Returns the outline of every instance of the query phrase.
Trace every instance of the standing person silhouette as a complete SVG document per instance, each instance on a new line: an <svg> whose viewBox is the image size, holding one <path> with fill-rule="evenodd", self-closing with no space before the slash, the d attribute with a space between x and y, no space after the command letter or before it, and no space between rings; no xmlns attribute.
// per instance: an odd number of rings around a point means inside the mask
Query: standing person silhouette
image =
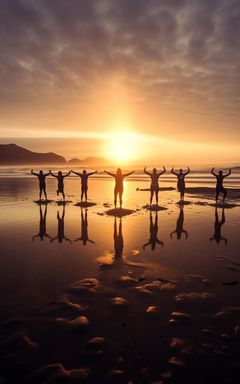
<svg viewBox="0 0 240 384"><path fill-rule="evenodd" d="M143 251L149 244L151 247L152 251L154 251L156 247L156 244L158 244L162 246L162 247L164 246L164 242L158 239L158 214L156 210L155 215L155 222L153 222L152 210L151 212L150 210L150 226L149 230L150 232L150 236L148 242L143 245Z"/></svg>
<svg viewBox="0 0 240 384"><path fill-rule="evenodd" d="M163 165L163 171L159 172L158 173L156 168L153 168L152 173L148 172L147 171L145 166L144 171L144 173L151 177L150 194L150 207L152 204L152 202L154 194L155 192L156 204L157 205L158 205L158 201L159 185L158 180L159 182L159 177L167 171Z"/></svg>
<svg viewBox="0 0 240 384"><path fill-rule="evenodd" d="M56 178L57 178L58 182L58 186L57 193L58 196L60 192L61 193L63 197L64 202L65 201L64 184L64 178L70 175L71 171L70 171L65 175L62 174L62 171L58 171L58 174L56 175L51 172L51 170L49 170L49 171L51 175L52 176Z"/></svg>
<svg viewBox="0 0 240 384"><path fill-rule="evenodd" d="M58 239L58 242L61 243L65 240L71 243L72 243L70 239L65 236L64 226L65 210L65 206L63 206L62 214L60 218L59 210L57 213L58 229L57 236L51 239L51 243Z"/></svg>
<svg viewBox="0 0 240 384"><path fill-rule="evenodd" d="M119 224L117 229L117 220L115 215L114 220L114 236L113 234L114 242L114 255L115 259L117 259L122 258L123 254L124 243L122 229L122 219L120 218Z"/></svg>
<svg viewBox="0 0 240 384"><path fill-rule="evenodd" d="M39 199L41 202L42 192L43 192L45 196L45 200L47 200L46 185L46 180L45 180L48 175L50 175L50 171L44 175L42 170L39 171L39 173L36 173L31 170L31 174L32 174L38 177L39 181Z"/></svg>
<svg viewBox="0 0 240 384"><path fill-rule="evenodd" d="M130 172L125 174L122 174L122 171L119 167L116 172L116 174L110 172L104 171L107 174L113 177L114 177L115 181L114 196L114 205L116 209L117 201L117 197L119 194L120 208L122 208L122 204L123 186L123 181L125 177L129 176L135 172L135 171Z"/></svg>
<svg viewBox="0 0 240 384"><path fill-rule="evenodd" d="M185 173L181 168L178 173L174 171L174 168L171 169L171 173L177 176L177 188L180 193L180 202L182 202L184 201L185 189L185 176L189 174L190 172L189 166L188 169Z"/></svg>
<svg viewBox="0 0 240 384"><path fill-rule="evenodd" d="M88 234L88 221L87 214L87 210L85 207L85 214L83 214L83 210L81 206L81 237L75 239L74 241L82 241L84 247L85 246L86 246L88 242L95 244L95 242L94 241L89 239Z"/></svg>
<svg viewBox="0 0 240 384"><path fill-rule="evenodd" d="M188 232L183 228L184 224L184 212L183 207L184 206L180 205L180 210L178 218L176 224L176 230L170 233L171 240L176 232L176 237L179 241L181 238L183 233L185 234L185 238L188 239Z"/></svg>
<svg viewBox="0 0 240 384"><path fill-rule="evenodd" d="M47 234L46 229L47 210L47 205L46 203L44 213L43 215L42 209L42 205L39 205L40 220L39 223L39 230L38 234L37 234L32 237L32 241L36 240L34 239L38 237L39 237L42 242L44 239L44 237L51 238L51 236Z"/></svg>
<svg viewBox="0 0 240 384"><path fill-rule="evenodd" d="M210 241L215 240L217 244L221 244L220 243L222 239L225 243L226 246L227 244L227 239L223 237L221 233L222 227L224 225L225 221L225 217L224 208L222 208L222 216L220 222L219 220L218 211L216 206L215 211L215 215L214 232L214 236L209 239Z"/></svg>
<svg viewBox="0 0 240 384"><path fill-rule="evenodd" d="M88 177L92 175L97 173L97 171L96 171L89 173L85 170L81 173L76 172L72 170L70 171L81 178L81 203L83 199L83 196L85 196L85 201L87 201L88 181Z"/></svg>
<svg viewBox="0 0 240 384"><path fill-rule="evenodd" d="M217 204L220 193L223 193L223 205L225 200L225 199L227 195L227 190L224 188L223 183L224 178L229 177L227 176L231 175L231 170L229 167L229 171L228 173L224 175L222 170L221 169L217 175L214 171L214 168L212 168L211 172L214 177L215 175L216 181L217 179L216 188L216 204Z"/></svg>

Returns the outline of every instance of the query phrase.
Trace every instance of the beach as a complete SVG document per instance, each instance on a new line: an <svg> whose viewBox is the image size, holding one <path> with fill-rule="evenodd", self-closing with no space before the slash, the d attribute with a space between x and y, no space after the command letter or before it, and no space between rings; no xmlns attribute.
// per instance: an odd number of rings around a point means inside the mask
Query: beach
<svg viewBox="0 0 240 384"><path fill-rule="evenodd" d="M1 210L0 231L1 250L0 267L1 306L0 325L1 383L132 383L238 383L240 371L239 355L240 351L240 275L239 230L240 200L238 174L234 174L226 182L229 194L226 204L216 208L214 198L214 178L206 173L196 173L186 178L187 187L184 205L175 204L179 201L179 194L176 190L176 178L169 175L160 179L159 210L149 210L149 180L140 173L132 176L124 184L123 206L127 215L120 215L113 211L113 180L100 174L89 179L88 196L92 206L80 207L80 179L72 176L65 179L66 205L62 204L56 193L56 179L47 178L48 204L38 204L38 180L29 174L29 169L1 169L0 182L0 206Z"/></svg>

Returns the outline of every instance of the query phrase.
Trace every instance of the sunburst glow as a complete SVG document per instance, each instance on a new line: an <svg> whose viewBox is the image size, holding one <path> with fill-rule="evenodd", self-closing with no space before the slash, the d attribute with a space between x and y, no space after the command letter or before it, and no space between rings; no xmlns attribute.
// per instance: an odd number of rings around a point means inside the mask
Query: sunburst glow
<svg viewBox="0 0 240 384"><path fill-rule="evenodd" d="M125 131L120 132L110 133L107 141L105 145L105 149L104 151L107 157L113 161L124 163L124 162L137 159L140 157L142 145L142 139L138 134L131 132Z"/></svg>

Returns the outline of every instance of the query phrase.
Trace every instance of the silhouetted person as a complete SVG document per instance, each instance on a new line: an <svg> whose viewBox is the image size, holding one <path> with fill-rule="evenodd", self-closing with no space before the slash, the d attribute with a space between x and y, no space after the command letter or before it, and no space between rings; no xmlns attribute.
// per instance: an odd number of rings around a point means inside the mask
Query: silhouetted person
<svg viewBox="0 0 240 384"><path fill-rule="evenodd" d="M81 207L81 237L76 239L75 241L82 241L84 247L85 246L87 245L87 242L91 242L89 243L95 244L95 242L89 239L88 234L88 222L87 213L87 209L85 209L85 214L83 214L83 210Z"/></svg>
<svg viewBox="0 0 240 384"><path fill-rule="evenodd" d="M154 251L156 247L156 244L158 244L162 246L162 247L164 246L164 242L158 239L158 214L159 213L155 212L155 222L153 223L152 211L150 211L150 236L148 242L143 245L143 249L145 250L145 249L148 245L152 245L151 246L152 251Z"/></svg>
<svg viewBox="0 0 240 384"><path fill-rule="evenodd" d="M84 194L85 196L85 201L87 201L88 182L88 177L96 173L97 173L97 171L89 173L85 170L84 169L82 173L78 173L76 172L71 170L71 172L75 174L81 178L81 203L83 199Z"/></svg>
<svg viewBox="0 0 240 384"><path fill-rule="evenodd" d="M156 204L158 205L159 182L159 177L167 171L163 165L163 171L159 172L158 173L156 168L153 168L152 173L148 172L147 171L145 166L144 171L144 173L151 177L150 193L150 205L152 205L152 202L154 194L155 192Z"/></svg>
<svg viewBox="0 0 240 384"><path fill-rule="evenodd" d="M124 178L134 173L134 171L124 174L122 174L122 172L120 168L118 168L116 172L116 174L110 172L104 171L106 173L111 176L115 178L114 198L114 205L116 209L117 199L117 197L119 194L120 208L122 208L122 204L123 186L123 182Z"/></svg>
<svg viewBox="0 0 240 384"><path fill-rule="evenodd" d="M63 240L65 240L71 243L71 240L69 238L65 237L64 230L64 226L65 210L65 206L63 206L62 216L60 218L59 210L57 214L58 226L58 233L56 237L52 239L51 238L51 243L52 242L57 239L58 239L59 243L62 243Z"/></svg>
<svg viewBox="0 0 240 384"><path fill-rule="evenodd" d="M46 232L46 227L47 209L47 205L45 205L44 215L42 211L42 207L40 204L39 209L40 216L39 227L39 233L32 237L32 241L36 240L34 239L38 237L39 237L42 242L44 239L44 237L51 238Z"/></svg>
<svg viewBox="0 0 240 384"><path fill-rule="evenodd" d="M222 193L223 193L223 204L227 195L227 190L224 188L223 183L224 178L229 177L227 176L231 175L231 170L230 168L228 173L224 175L222 170L221 169L217 175L214 171L214 168L212 168L211 173L215 176L217 181L216 186L216 203L218 202L219 194Z"/></svg>
<svg viewBox="0 0 240 384"><path fill-rule="evenodd" d="M176 238L179 240L181 239L182 233L184 233L187 240L188 236L188 232L183 228L184 224L184 211L183 206L180 206L180 210L178 218L176 224L176 230L170 233L171 240L173 238L173 234L177 233L176 234Z"/></svg>
<svg viewBox="0 0 240 384"><path fill-rule="evenodd" d="M39 173L36 173L31 170L31 173L36 176L38 177L39 181L39 200L41 200L42 192L44 193L45 197L46 201L47 200L46 185L46 180L45 180L48 175L50 175L50 172L44 174L42 170L39 171Z"/></svg>
<svg viewBox="0 0 240 384"><path fill-rule="evenodd" d="M225 246L227 243L227 239L223 237L222 237L221 233L222 227L225 222L225 217L224 208L222 208L222 217L220 222L219 219L217 207L215 209L215 218L214 233L213 237L212 237L209 239L210 241L215 240L217 244L221 244L220 243L222 239L225 243Z"/></svg>
<svg viewBox="0 0 240 384"><path fill-rule="evenodd" d="M184 170L180 169L179 172L175 172L173 167L170 172L176 176L177 176L177 188L180 193L180 200L182 201L184 200L185 190L185 176L189 174L190 172L190 170L188 166L188 171L184 172L182 171Z"/></svg>
<svg viewBox="0 0 240 384"><path fill-rule="evenodd" d="M56 175L51 172L51 170L49 170L50 174L54 177L57 178L58 182L58 186L57 193L58 196L60 192L61 193L63 197L64 202L65 201L64 184L64 178L70 175L71 171L70 171L65 175L62 174L62 171L58 171L58 174Z"/></svg>
<svg viewBox="0 0 240 384"><path fill-rule="evenodd" d="M115 255L114 253L115 259L122 258L124 245L122 230L122 218L120 218L119 225L117 229L117 220L115 216L114 221L114 249Z"/></svg>

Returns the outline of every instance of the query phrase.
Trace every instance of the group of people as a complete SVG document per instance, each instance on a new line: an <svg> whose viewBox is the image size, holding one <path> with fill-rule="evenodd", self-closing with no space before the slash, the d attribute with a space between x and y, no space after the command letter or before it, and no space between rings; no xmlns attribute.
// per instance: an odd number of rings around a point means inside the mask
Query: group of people
<svg viewBox="0 0 240 384"><path fill-rule="evenodd" d="M57 195L62 194L63 199L65 202L64 183L64 178L68 176L72 173L80 177L81 179L81 203L84 196L87 202L88 182L88 178L98 172L96 171L88 173L84 169L82 173L72 171L72 170L64 175L61 170L55 175L50 169L49 172L44 174L41 169L38 173L31 171L32 174L38 177L39 181L39 199L41 200L43 193L47 201L46 184L46 177L50 175L56 178L58 182L57 191ZM132 171L124 174L119 167L115 173L104 171L104 172L115 179L114 196L114 206L117 207L117 200L119 197L120 208L122 208L123 184L124 179L134 173L136 171ZM150 205L152 205L154 194L157 206L158 204L159 182L159 177L166 172L166 169L163 165L163 170L158 172L154 167L150 173L145 166L144 173L148 175L151 179L150 190ZM231 168L228 173L224 174L222 170L215 174L214 167L211 171L212 175L216 177L216 203L218 200L221 192L223 195L223 204L227 195L227 190L223 187L223 180L231 174ZM180 201L184 201L185 189L185 176L191 172L189 166L185 172L181 168L177 173L172 167L171 173L177 177L177 188L180 193Z"/></svg>

